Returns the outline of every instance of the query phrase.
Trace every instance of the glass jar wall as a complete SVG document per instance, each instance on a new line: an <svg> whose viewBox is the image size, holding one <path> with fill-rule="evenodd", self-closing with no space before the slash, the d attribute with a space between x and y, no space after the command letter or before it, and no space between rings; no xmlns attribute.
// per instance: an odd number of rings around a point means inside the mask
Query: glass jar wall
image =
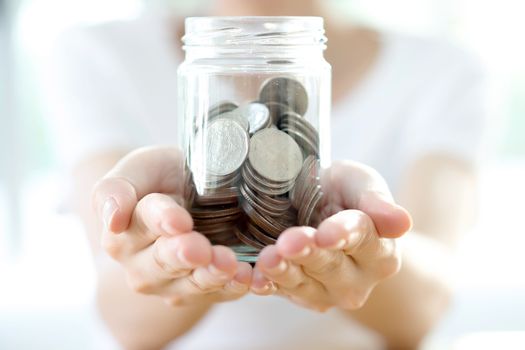
<svg viewBox="0 0 525 350"><path fill-rule="evenodd" d="M330 163L329 121L331 97L330 65L324 60L325 39L322 18L314 17L196 17L186 19L186 34L183 39L186 59L179 69L179 99L180 143L186 162L184 177L185 204L194 219L195 230L207 236L211 242L232 247L239 260L254 262L261 248L275 242L281 232L292 226L303 225L316 226L319 206L323 197L319 179L320 171Z"/></svg>

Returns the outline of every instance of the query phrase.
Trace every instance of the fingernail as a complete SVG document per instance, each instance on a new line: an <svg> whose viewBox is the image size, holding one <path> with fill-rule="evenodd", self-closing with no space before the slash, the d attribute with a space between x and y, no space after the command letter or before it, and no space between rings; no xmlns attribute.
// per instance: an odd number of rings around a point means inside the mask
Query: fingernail
<svg viewBox="0 0 525 350"><path fill-rule="evenodd" d="M208 267L208 271L212 274L218 277L219 277L223 278L228 276L228 273L225 272L219 269L215 266L212 264L211 263Z"/></svg>
<svg viewBox="0 0 525 350"><path fill-rule="evenodd" d="M344 239L340 239L339 241L334 244L323 248L328 249L339 250L343 248L346 244L346 240Z"/></svg>
<svg viewBox="0 0 525 350"><path fill-rule="evenodd" d="M248 288L248 286L239 282L235 280L233 280L228 283L230 288L231 289L235 292L240 292L238 293L245 292Z"/></svg>
<svg viewBox="0 0 525 350"><path fill-rule="evenodd" d="M188 261L184 254L182 250L181 250L177 252L177 256L180 262L186 267L193 267L193 264Z"/></svg>
<svg viewBox="0 0 525 350"><path fill-rule="evenodd" d="M259 293L266 293L270 291L272 291L276 289L275 285L273 281L268 281L263 287L257 288L259 287L254 287L253 290Z"/></svg>
<svg viewBox="0 0 525 350"><path fill-rule="evenodd" d="M297 255L296 253L296 257L305 257L311 253L311 247L309 246L305 246Z"/></svg>
<svg viewBox="0 0 525 350"><path fill-rule="evenodd" d="M103 206L102 214L104 223L104 227L109 230L110 225L114 215L119 208L114 198L110 197L105 202Z"/></svg>
<svg viewBox="0 0 525 350"><path fill-rule="evenodd" d="M284 272L288 266L285 260L281 260L276 266L270 268L266 268L267 272L271 273L272 274L279 274Z"/></svg>

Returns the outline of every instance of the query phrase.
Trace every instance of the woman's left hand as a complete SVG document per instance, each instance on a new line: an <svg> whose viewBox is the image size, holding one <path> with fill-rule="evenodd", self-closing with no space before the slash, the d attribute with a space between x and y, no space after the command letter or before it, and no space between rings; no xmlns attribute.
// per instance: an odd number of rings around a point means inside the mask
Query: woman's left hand
<svg viewBox="0 0 525 350"><path fill-rule="evenodd" d="M325 196L320 206L320 212L323 219L317 229L310 227L291 227L281 234L276 244L265 247L260 254L253 274L251 290L256 294L262 295L279 294L302 306L321 311L334 307L350 310L363 306L374 287L383 280L395 274L400 269L401 263L400 255L394 239L400 237L410 229L412 224L410 216L405 209L395 204L384 180L375 170L354 162L340 162L334 164L321 175L321 184Z"/></svg>

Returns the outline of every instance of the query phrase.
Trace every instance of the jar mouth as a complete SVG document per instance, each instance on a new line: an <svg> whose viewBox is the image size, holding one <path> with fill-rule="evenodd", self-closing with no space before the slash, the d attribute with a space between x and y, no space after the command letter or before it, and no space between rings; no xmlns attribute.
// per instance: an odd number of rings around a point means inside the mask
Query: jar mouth
<svg viewBox="0 0 525 350"><path fill-rule="evenodd" d="M217 46L231 47L240 46L324 46L327 40L324 34L323 17L281 16L248 16L237 17L229 16L227 17L190 17L185 20L185 34L182 40L185 48L192 47Z"/></svg>

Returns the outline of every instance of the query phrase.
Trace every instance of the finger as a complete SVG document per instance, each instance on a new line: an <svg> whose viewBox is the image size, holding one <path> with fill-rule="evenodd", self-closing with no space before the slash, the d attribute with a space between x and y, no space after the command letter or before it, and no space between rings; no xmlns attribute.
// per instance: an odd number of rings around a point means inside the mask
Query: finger
<svg viewBox="0 0 525 350"><path fill-rule="evenodd" d="M122 178L110 178L103 179L96 184L93 191L92 201L98 216L103 222L104 231L115 233L119 233L125 230L129 225L130 219L138 200L134 186Z"/></svg>
<svg viewBox="0 0 525 350"><path fill-rule="evenodd" d="M201 234L196 232L170 237L161 237L153 244L134 255L123 263L126 269L128 276L128 282L133 289L139 292L147 294L160 293L160 289L166 289L174 279L189 275L196 268L209 265L212 260L213 255L211 243Z"/></svg>
<svg viewBox="0 0 525 350"><path fill-rule="evenodd" d="M358 267L379 273L379 277L385 277L396 272L400 266L400 258L393 239L381 238L379 237L374 224L368 215L358 210L344 210L328 218L321 223L318 228L315 237L315 242L317 246L326 250L338 250L342 249L346 255L349 255Z"/></svg>
<svg viewBox="0 0 525 350"><path fill-rule="evenodd" d="M126 231L118 235L112 234L108 232L103 232L102 237L102 246L107 253L114 258L119 261L143 249L155 241L159 236L163 235L167 236L191 232L193 226L193 222L189 213L175 202L170 196L155 193L153 194L148 194L139 201L132 215L131 223Z"/></svg>
<svg viewBox="0 0 525 350"><path fill-rule="evenodd" d="M279 238L277 245L279 252L288 257L294 264L300 264L302 272L322 286L326 293L342 307L346 309L354 309L363 305L377 279L372 278L358 269L351 258L345 255L341 248L331 250L319 248L314 242L319 232L316 232L312 240L310 237L312 235L307 232L309 228L296 227L283 232ZM289 255L292 245L294 252L302 252L302 254ZM302 248L301 245L309 247L309 249Z"/></svg>
<svg viewBox="0 0 525 350"><path fill-rule="evenodd" d="M261 252L257 264L258 269L262 272L267 279L276 283L279 293L290 297L296 302L308 307L323 310L329 307L330 303L329 296L324 286L303 271L303 267L282 258L279 254L276 246L267 246Z"/></svg>
<svg viewBox="0 0 525 350"><path fill-rule="evenodd" d="M274 294L277 290L276 284L265 277L263 273L259 270L257 266L253 270L252 277L252 281L250 289L253 293L262 296L266 296Z"/></svg>
<svg viewBox="0 0 525 350"><path fill-rule="evenodd" d="M245 262L239 262L237 268L237 272L232 280L225 284L223 288L217 291L208 293L204 295L191 295L183 297L177 296L167 298L168 304L175 305L189 305L206 302L207 303L213 303L229 301L238 299L246 294L249 290L252 274L252 269L251 265Z"/></svg>
<svg viewBox="0 0 525 350"><path fill-rule="evenodd" d="M335 162L332 166L322 177L323 186L330 192L340 194L342 203L344 208L361 210L370 215L380 235L384 237L388 237L392 238L399 237L410 229L412 225L412 220L408 212L402 207L395 203L386 183L376 170L356 162L345 161L343 162Z"/></svg>
<svg viewBox="0 0 525 350"><path fill-rule="evenodd" d="M271 245L266 247L261 251L256 265L259 271L269 280L277 283L280 289L294 289L301 285L310 281L309 277L305 275L299 266L289 263L279 255L276 245Z"/></svg>
<svg viewBox="0 0 525 350"><path fill-rule="evenodd" d="M294 263L300 265L303 272L309 277L325 285L336 286L344 280L351 278L353 282L361 275L354 263L340 250L329 250L319 248L315 243L317 233L312 237L312 229L307 227L293 227L283 232L277 242L277 249L280 255Z"/></svg>
<svg viewBox="0 0 525 350"><path fill-rule="evenodd" d="M93 205L97 213L104 223L105 228L110 231L116 233L122 232L128 227L133 210L137 202L148 193L182 193L183 183L181 175L183 170L183 164L180 152L175 148L167 148L152 147L148 148L142 148L132 152L119 161L107 175L94 186L92 198Z"/></svg>
<svg viewBox="0 0 525 350"><path fill-rule="evenodd" d="M205 266L201 266L194 269L190 275L176 279L169 284L162 292L162 296L172 296L179 297L183 299L196 295L196 296L203 295L218 291L223 288L226 284L232 280L237 271L237 262L234 252L229 248L222 246L212 246L212 258L209 264Z"/></svg>

